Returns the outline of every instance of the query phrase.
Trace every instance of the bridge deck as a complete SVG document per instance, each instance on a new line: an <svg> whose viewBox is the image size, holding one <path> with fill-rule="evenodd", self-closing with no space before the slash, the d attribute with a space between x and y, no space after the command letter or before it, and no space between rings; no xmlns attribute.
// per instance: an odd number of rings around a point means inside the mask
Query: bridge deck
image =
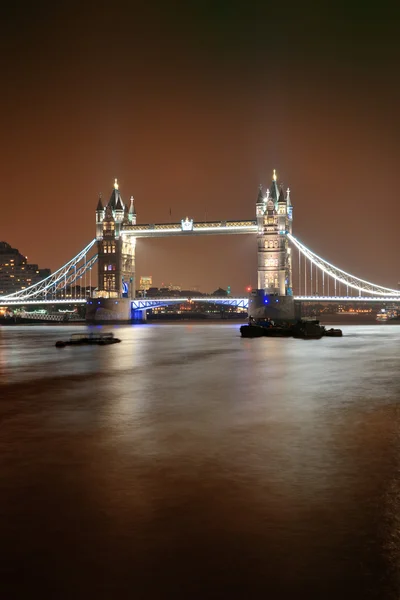
<svg viewBox="0 0 400 600"><path fill-rule="evenodd" d="M220 303L247 307L248 303L248 297L235 297L229 296L221 298L211 296L193 297L166 297L136 298L131 300L133 306L139 308L149 307L155 303L174 303L193 302ZM396 302L400 303L400 296L360 296L294 296L294 301L319 303L328 302L348 303L353 302L365 302L370 303L377 302L383 303ZM80 298L70 299L53 299L49 300L33 299L27 299L29 300L0 298L0 306L11 306L42 305L85 304L90 300Z"/></svg>
<svg viewBox="0 0 400 600"><path fill-rule="evenodd" d="M143 238L148 237L163 237L199 234L206 235L236 234L257 233L257 222L254 220L228 221L196 222L192 220L183 220L177 223L142 224L136 225L123 225L122 234Z"/></svg>

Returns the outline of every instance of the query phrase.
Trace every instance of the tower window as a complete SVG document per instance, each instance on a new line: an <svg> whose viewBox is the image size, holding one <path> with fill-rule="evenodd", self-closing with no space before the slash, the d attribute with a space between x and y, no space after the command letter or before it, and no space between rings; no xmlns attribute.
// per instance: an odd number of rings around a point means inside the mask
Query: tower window
<svg viewBox="0 0 400 600"><path fill-rule="evenodd" d="M115 291L116 281L115 274L109 274L107 273L103 278L103 289L107 291Z"/></svg>
<svg viewBox="0 0 400 600"><path fill-rule="evenodd" d="M105 254L110 253L115 253L116 251L115 242L107 242L107 241L103 243L103 250Z"/></svg>

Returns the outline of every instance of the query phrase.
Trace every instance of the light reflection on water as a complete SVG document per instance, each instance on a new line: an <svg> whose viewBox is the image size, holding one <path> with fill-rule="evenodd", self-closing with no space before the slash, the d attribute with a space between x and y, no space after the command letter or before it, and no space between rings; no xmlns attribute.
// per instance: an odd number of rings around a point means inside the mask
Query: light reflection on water
<svg viewBox="0 0 400 600"><path fill-rule="evenodd" d="M53 597L112 597L124 595L134 586L135 597L257 597L292 598L304 593L310 598L397 598L399 557L399 328L395 326L346 326L343 337L318 340L267 339L241 340L238 325L173 324L112 328L123 343L108 347L55 349L54 342L84 327L5 327L0 330L0 514L4 554L0 563L7 592L26 594L32 585L51 590ZM70 578L65 580L66 561Z"/></svg>

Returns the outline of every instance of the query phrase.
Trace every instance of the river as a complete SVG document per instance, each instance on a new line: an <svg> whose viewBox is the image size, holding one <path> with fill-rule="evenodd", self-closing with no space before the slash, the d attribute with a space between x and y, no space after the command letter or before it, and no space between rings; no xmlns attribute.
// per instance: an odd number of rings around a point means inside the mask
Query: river
<svg viewBox="0 0 400 600"><path fill-rule="evenodd" d="M273 339L240 339L239 324L178 324L109 327L123 342L109 347L54 347L54 342L86 327L50 326L0 327L0 598L144 598L225 598L390 599L399 597L400 547L400 327L393 325L345 325L343 338L315 340Z"/></svg>

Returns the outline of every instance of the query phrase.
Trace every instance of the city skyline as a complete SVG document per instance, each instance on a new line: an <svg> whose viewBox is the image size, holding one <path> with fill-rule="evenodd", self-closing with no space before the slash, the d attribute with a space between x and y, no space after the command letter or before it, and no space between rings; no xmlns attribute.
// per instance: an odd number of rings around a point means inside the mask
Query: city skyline
<svg viewBox="0 0 400 600"><path fill-rule="evenodd" d="M314 12L313 16L288 8L274 14L270 8L253 6L244 9L234 1L224 8L186 7L176 11L160 6L127 8L123 5L95 11L68 5L6 10L2 58L8 83L2 98L2 127L7 144L0 167L5 213L0 226L0 239L22 249L34 263L57 269L96 235L93 215L100 190L107 198L117 176L125 202L134 194L139 223L178 221L187 216L200 220L253 218L259 183L268 187L274 167L285 187L290 186L295 209L294 234L320 255L353 274L390 287L397 287L396 231L398 218L396 157L399 153L397 104L400 90L396 66L399 56L391 14L364 7L361 14L352 9ZM151 273L155 279L180 280L185 287L196 282L202 290L230 285L238 292L255 285L257 251L251 235L225 238L141 240L137 248L137 275ZM376 233L378 218L385 232L384 249ZM109 31L114 29L119 44L108 44Z"/></svg>

